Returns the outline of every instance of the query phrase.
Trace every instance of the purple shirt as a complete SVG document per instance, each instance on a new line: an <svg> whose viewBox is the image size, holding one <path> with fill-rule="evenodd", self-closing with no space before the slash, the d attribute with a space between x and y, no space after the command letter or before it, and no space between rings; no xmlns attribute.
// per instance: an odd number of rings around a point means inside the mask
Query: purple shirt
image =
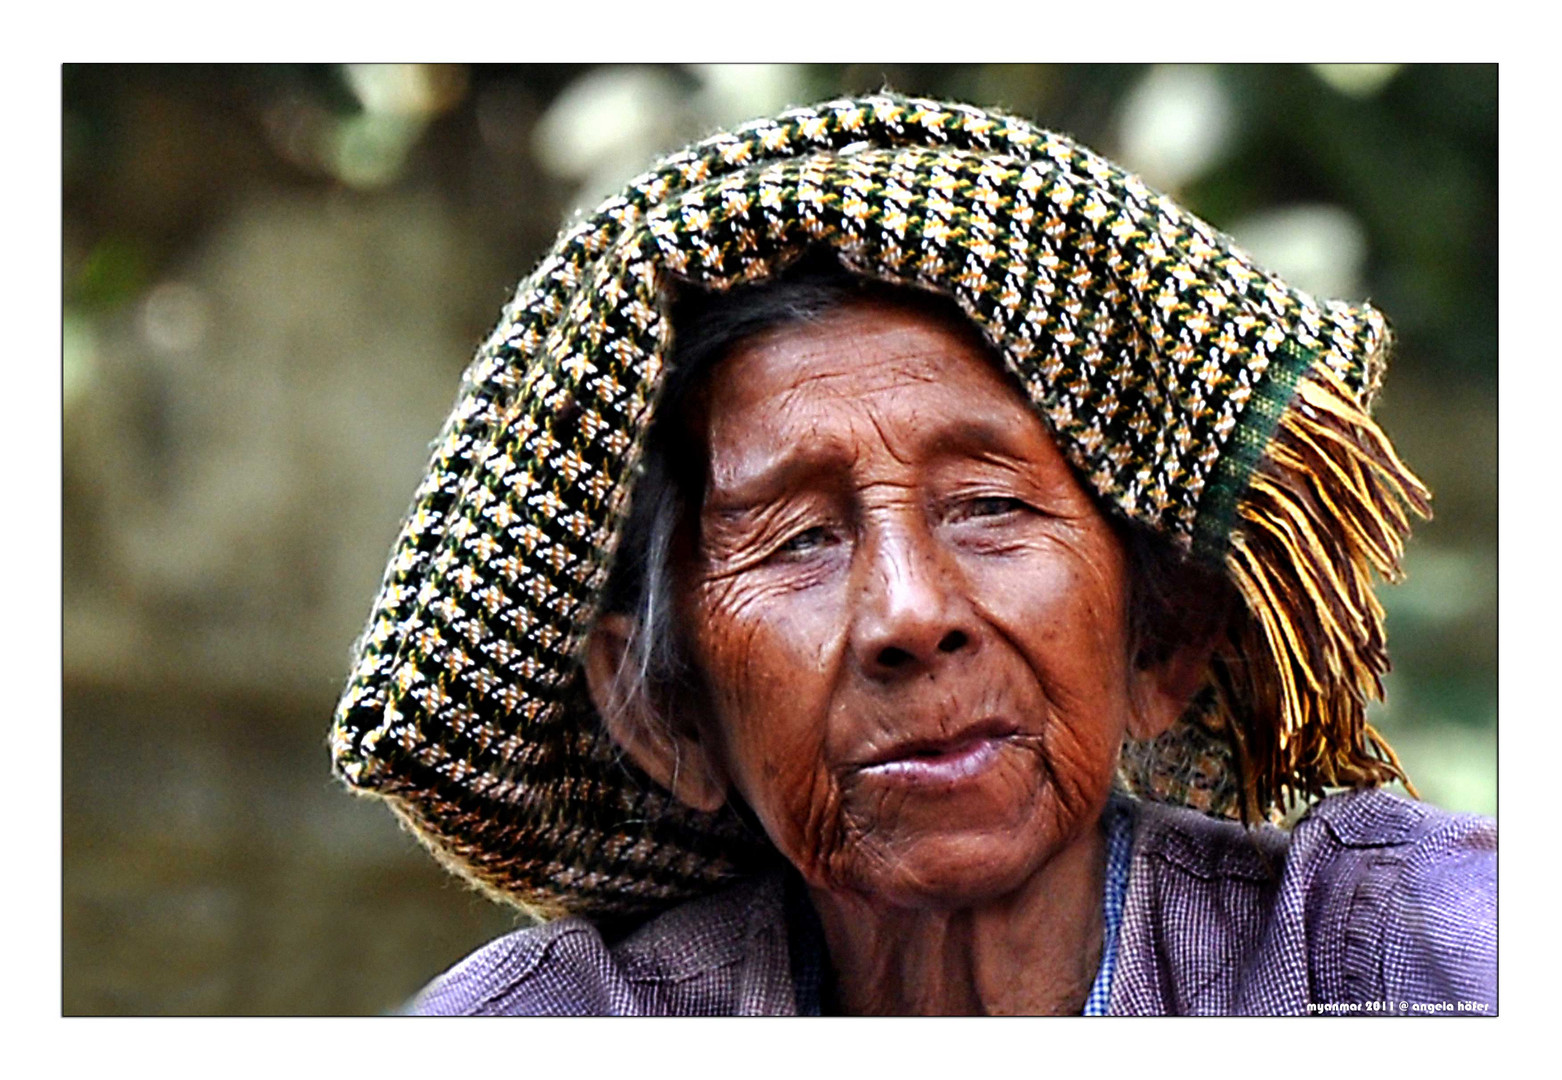
<svg viewBox="0 0 1562 1080"><path fill-rule="evenodd" d="M1496 1015L1495 824L1475 815L1453 815L1375 789L1330 797L1319 804L1289 833L1267 826L1253 832L1194 813L1138 802L1128 883L1109 988L1111 1015L1232 1014ZM584 919L569 918L506 935L476 952L425 988L411 1010L431 1014L586 1015L792 1015L798 1011L796 917L789 919L786 882L779 874L745 882L663 913L612 946Z"/></svg>

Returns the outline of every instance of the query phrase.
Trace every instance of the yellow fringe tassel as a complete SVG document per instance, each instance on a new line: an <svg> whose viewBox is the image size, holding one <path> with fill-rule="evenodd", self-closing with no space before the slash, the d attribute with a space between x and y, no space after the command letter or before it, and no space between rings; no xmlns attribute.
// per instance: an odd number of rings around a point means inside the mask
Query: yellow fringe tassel
<svg viewBox="0 0 1562 1080"><path fill-rule="evenodd" d="M1415 794L1393 750L1366 721L1366 703L1383 698L1382 676L1389 670L1381 607L1372 591L1372 573L1398 581L1410 513L1430 518L1430 496L1337 376L1320 366L1304 377L1239 505L1225 564L1247 607L1215 665L1216 688L1226 708L1243 782L1243 818L1260 821L1269 808L1323 795L1326 787L1374 785L1398 780Z"/></svg>

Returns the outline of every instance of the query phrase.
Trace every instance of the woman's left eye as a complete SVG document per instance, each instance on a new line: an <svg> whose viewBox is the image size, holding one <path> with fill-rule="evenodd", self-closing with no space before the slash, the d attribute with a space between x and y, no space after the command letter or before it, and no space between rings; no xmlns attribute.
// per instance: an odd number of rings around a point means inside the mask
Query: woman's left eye
<svg viewBox="0 0 1562 1080"><path fill-rule="evenodd" d="M957 520L1000 517L1023 511L1027 505L1020 500L1010 497L991 496L968 499L959 504L953 517Z"/></svg>

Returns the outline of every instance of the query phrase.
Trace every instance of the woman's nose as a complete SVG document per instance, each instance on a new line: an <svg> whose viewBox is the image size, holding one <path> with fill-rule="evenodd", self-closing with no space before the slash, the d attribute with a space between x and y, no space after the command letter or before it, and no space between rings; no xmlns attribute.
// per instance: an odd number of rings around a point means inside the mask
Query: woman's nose
<svg viewBox="0 0 1562 1080"><path fill-rule="evenodd" d="M960 587L957 572L946 564L928 542L909 537L882 538L874 546L860 591L854 621L853 647L862 669L873 678L891 680L925 672L963 652L974 650L978 638L971 607Z"/></svg>

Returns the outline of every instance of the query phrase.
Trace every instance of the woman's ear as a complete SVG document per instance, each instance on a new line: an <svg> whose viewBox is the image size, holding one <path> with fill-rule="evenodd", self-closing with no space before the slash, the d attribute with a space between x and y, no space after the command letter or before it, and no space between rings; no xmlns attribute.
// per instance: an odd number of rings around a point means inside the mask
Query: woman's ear
<svg viewBox="0 0 1562 1080"><path fill-rule="evenodd" d="M1186 710L1207 679L1217 637L1211 634L1191 643L1179 644L1164 656L1146 664L1136 664L1131 675L1131 712L1128 725L1130 736L1141 741L1153 739L1168 729Z"/></svg>
<svg viewBox="0 0 1562 1080"><path fill-rule="evenodd" d="M1178 560L1141 558L1131 573L1147 576L1158 587L1143 590L1142 625L1135 632L1138 653L1131 658L1130 690L1132 710L1128 725L1129 735L1143 742L1157 737L1179 720L1210 678L1213 657L1234 631L1232 619L1242 603L1226 578Z"/></svg>
<svg viewBox="0 0 1562 1080"><path fill-rule="evenodd" d="M584 667L591 699L616 743L641 770L690 808L712 813L726 804L727 779L710 747L695 735L675 729L648 698L644 681L633 677L626 656L635 623L629 616L617 613L602 614L586 639Z"/></svg>

